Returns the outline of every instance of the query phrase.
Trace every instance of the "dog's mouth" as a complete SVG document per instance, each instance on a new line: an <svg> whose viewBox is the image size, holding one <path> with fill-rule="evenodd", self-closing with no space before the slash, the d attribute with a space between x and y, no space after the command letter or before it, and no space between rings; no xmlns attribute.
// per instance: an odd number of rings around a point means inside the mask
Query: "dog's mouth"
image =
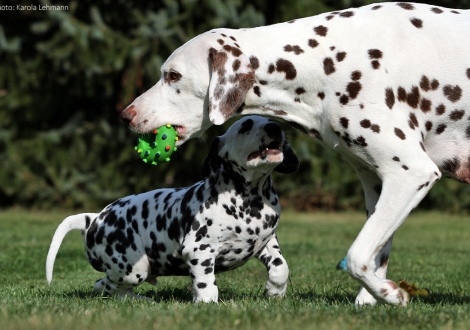
<svg viewBox="0 0 470 330"><path fill-rule="evenodd" d="M246 160L250 161L259 158L264 161L268 156L273 156L278 155L282 153L281 148L281 141L273 141L268 144L267 145L263 143L258 151L253 152L248 155L248 159Z"/></svg>
<svg viewBox="0 0 470 330"><path fill-rule="evenodd" d="M178 138L177 145L183 143L181 142L185 140L185 135L186 131L185 127L180 125L173 125L178 134Z"/></svg>

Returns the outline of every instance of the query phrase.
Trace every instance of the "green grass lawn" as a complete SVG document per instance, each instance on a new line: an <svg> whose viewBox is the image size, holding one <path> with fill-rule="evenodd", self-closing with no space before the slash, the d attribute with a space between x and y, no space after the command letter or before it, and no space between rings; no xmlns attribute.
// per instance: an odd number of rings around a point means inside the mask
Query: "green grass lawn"
<svg viewBox="0 0 470 330"><path fill-rule="evenodd" d="M52 236L57 226L67 214L62 212L33 212L9 211L0 213L0 328L5 329L196 329L362 329L470 329L470 296L469 292L470 250L470 217L456 216L437 213L414 213L405 223L395 236L388 277L396 281L403 279L429 289L431 293L429 297L413 298L408 308L380 305L373 307L355 308L354 299L359 287L346 273L335 270L336 263L343 258L364 222L364 215L357 213L317 213L303 214L284 212L278 230L278 236L282 251L290 266L290 279L287 295L284 299L267 299L262 295L267 272L259 261L252 259L243 267L217 276L220 300L218 304L191 304L191 280L187 277L161 277L157 288L144 283L136 290L154 299L154 303L107 298L93 294L93 283L103 275L93 270L86 260L80 232L72 232L66 237L56 260L52 285L48 288L45 277L45 259Z"/></svg>

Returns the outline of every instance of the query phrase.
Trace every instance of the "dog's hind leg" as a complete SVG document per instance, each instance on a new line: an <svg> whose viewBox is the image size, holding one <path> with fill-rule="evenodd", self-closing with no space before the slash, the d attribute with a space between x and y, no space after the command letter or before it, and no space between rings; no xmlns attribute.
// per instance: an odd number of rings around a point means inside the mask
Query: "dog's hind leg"
<svg viewBox="0 0 470 330"><path fill-rule="evenodd" d="M266 267L268 271L268 279L265 286L265 294L269 297L283 297L286 292L289 271L287 263L281 253L276 235L274 233L266 245L256 256Z"/></svg>
<svg viewBox="0 0 470 330"><path fill-rule="evenodd" d="M122 263L114 264L106 270L107 276L95 282L94 288L96 293L112 296L117 296L122 299L129 299L146 300L153 301L150 298L133 293L133 288L139 285L143 282L147 280L148 274L148 262L146 258L142 258L136 263L132 264L128 263L125 267Z"/></svg>

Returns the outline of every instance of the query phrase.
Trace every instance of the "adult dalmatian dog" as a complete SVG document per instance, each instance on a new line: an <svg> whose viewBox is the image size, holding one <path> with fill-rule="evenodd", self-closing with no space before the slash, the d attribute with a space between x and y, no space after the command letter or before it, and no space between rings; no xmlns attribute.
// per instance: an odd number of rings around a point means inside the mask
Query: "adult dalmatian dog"
<svg viewBox="0 0 470 330"><path fill-rule="evenodd" d="M470 42L470 12L416 3L380 3L353 9L332 12L269 26L246 29L216 29L199 35L176 50L162 66L162 78L121 113L122 117L134 131L143 133L168 122L177 126L183 142L199 135L213 124L219 125L234 115L256 114L276 117L291 123L311 137L343 154L356 170L364 189L368 219L348 253L348 273L363 286L356 300L359 305L379 302L406 305L409 299L406 293L385 276L394 232L443 174L465 183L470 183Z"/></svg>
<svg viewBox="0 0 470 330"><path fill-rule="evenodd" d="M264 264L269 272L265 288L267 296L285 296L289 269L281 253L275 232L280 214L280 204L271 181L271 172L291 173L298 168L298 159L290 147L279 124L260 116L249 116L235 122L226 133L213 141L210 152L202 168L203 180L188 188L176 189L160 189L119 199L99 213L86 213L68 217L59 226L54 236L47 256L46 269L47 281L51 284L54 261L64 236L72 229L81 230L83 234L88 260L95 269L106 273L105 277L95 283L95 292L123 297L144 298L132 293L133 288L145 281L155 284L157 276L176 275L191 275L193 282L193 302L218 302L218 292L214 274L240 267L254 256Z"/></svg>

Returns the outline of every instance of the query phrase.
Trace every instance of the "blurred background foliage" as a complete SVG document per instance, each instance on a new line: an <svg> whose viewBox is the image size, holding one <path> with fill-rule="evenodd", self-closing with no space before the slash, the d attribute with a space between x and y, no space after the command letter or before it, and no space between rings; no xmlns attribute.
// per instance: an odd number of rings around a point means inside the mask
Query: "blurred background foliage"
<svg viewBox="0 0 470 330"><path fill-rule="evenodd" d="M139 95L155 84L160 77L160 66L173 50L198 34L216 27L242 28L271 24L328 11L367 4L372 1L346 0L231 0L185 0L129 1L125 0L39 1L1 1L0 6L11 5L67 5L68 11L0 10L0 209L15 206L39 209L59 208L99 210L108 203L120 197L161 187L190 185L200 179L199 170L213 138L223 133L230 123L209 129L203 139L189 141L173 155L170 163L152 167L141 162L133 148L136 137L119 121L119 113ZM288 137L301 161L300 170L293 176L274 175L283 205L300 210L322 210L355 209L364 207L362 188L352 168L337 154L285 125ZM425 208L434 207L453 212L466 212L470 205L470 187L444 178L436 185L420 207ZM457 8L468 8L470 0L442 0L433 4Z"/></svg>

